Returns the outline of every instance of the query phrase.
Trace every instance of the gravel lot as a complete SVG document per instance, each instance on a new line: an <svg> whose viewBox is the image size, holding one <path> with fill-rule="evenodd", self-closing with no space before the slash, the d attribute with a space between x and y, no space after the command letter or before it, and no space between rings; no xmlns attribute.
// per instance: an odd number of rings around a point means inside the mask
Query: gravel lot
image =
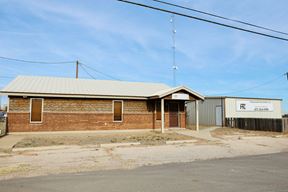
<svg viewBox="0 0 288 192"><path fill-rule="evenodd" d="M118 169L131 169L143 166L157 165L169 163L190 162L197 160L201 160L225 158L254 155L278 153L281 152L288 152L288 137L278 137L269 135L263 136L251 136L250 133L242 134L240 139L238 134L234 133L229 134L223 130L217 130L225 133L223 137L219 137L216 142L213 141L177 144L155 145L121 146L100 147L96 145L86 145L85 138L83 141L77 140L76 145L71 145L71 140L75 139L74 136L69 139L69 145L28 148L19 148L11 153L0 153L0 180L5 179L9 179L17 177L29 177L54 174L67 173L74 173L92 171ZM151 133L136 133L132 137L131 133L128 140L142 139L144 134L148 139ZM175 134L172 138L171 134L166 133L165 139L175 139ZM151 138L158 138L158 133L153 133ZM177 138L183 140L183 138L177 134ZM111 138L106 135L105 139L109 138L111 143ZM123 138L129 137L126 135Z"/></svg>
<svg viewBox="0 0 288 192"><path fill-rule="evenodd" d="M239 137L243 136L247 137L252 136L259 136L276 137L288 137L288 133L271 132L259 131L254 131L246 130L235 128L218 128L220 129L216 129L212 131L211 130L211 135L214 137L218 138L222 138L226 136L239 136Z"/></svg>

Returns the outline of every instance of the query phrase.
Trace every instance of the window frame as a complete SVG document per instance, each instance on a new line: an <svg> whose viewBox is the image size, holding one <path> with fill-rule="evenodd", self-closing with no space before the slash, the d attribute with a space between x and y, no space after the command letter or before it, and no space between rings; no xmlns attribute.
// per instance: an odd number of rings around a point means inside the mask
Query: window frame
<svg viewBox="0 0 288 192"><path fill-rule="evenodd" d="M122 100L113 100L112 103L112 114L113 112L112 118L113 122L118 122L119 123L123 122L123 118L124 106L124 101ZM122 107L121 108L121 120L119 121L120 120L115 120L114 115L114 103L116 102L121 102Z"/></svg>
<svg viewBox="0 0 288 192"><path fill-rule="evenodd" d="M43 118L44 104L44 98L30 98L30 124L41 124L43 122ZM41 121L32 121L32 100L35 99L40 99L42 103L41 108Z"/></svg>

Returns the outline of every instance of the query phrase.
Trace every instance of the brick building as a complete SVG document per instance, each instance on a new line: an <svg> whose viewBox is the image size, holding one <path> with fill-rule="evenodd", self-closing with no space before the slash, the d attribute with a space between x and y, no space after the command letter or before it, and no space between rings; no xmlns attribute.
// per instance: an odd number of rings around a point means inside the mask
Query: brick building
<svg viewBox="0 0 288 192"><path fill-rule="evenodd" d="M72 79L68 78L19 76L3 89L0 93L8 96L8 132L54 131L91 130L141 129L157 129L161 128L162 132L166 128L175 127L186 128L186 115L185 102L192 101L204 100L203 96L183 86L175 87L170 87L164 84L100 80ZM198 112L195 117L198 119Z"/></svg>

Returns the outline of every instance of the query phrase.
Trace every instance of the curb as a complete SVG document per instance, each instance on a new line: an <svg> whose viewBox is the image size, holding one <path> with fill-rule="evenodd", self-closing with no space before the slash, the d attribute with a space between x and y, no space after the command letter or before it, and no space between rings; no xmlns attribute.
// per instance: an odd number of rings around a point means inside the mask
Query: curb
<svg viewBox="0 0 288 192"><path fill-rule="evenodd" d="M196 140L178 140L174 141L166 141L166 144L179 144L190 143L194 143L198 141Z"/></svg>
<svg viewBox="0 0 288 192"><path fill-rule="evenodd" d="M66 148L77 147L82 147L79 145L57 145L53 146L48 146L36 147L32 147L14 148L13 147L12 152L16 152L29 151L33 151L48 150L54 150Z"/></svg>
<svg viewBox="0 0 288 192"><path fill-rule="evenodd" d="M140 142L132 142L128 143L108 143L104 144L88 145L61 145L51 146L33 147L13 148L12 151L13 152L33 151L49 150L66 149L64 148L78 147L82 148L83 147L93 147L100 148L98 147L105 148L119 147L126 146L131 146L140 145Z"/></svg>
<svg viewBox="0 0 288 192"><path fill-rule="evenodd" d="M130 146L139 145L142 143L138 142L132 142L128 143L114 143L100 144L100 147L107 148L117 147Z"/></svg>
<svg viewBox="0 0 288 192"><path fill-rule="evenodd" d="M13 152L34 151L49 150L53 150L69 148L74 147L85 147L108 148L119 147L132 146L141 145L141 143L139 142L130 142L128 143L111 143L92 145L63 145L51 146L35 147L17 148L13 148L12 151ZM198 141L196 140L178 140L174 141L166 141L165 144L179 144L190 143L194 143Z"/></svg>

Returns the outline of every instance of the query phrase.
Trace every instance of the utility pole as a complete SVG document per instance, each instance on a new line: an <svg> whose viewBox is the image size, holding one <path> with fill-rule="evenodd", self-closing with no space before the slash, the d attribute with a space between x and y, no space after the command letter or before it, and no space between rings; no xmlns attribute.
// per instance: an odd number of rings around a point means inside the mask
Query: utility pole
<svg viewBox="0 0 288 192"><path fill-rule="evenodd" d="M76 79L78 79L78 74L79 62L80 61L76 60Z"/></svg>

